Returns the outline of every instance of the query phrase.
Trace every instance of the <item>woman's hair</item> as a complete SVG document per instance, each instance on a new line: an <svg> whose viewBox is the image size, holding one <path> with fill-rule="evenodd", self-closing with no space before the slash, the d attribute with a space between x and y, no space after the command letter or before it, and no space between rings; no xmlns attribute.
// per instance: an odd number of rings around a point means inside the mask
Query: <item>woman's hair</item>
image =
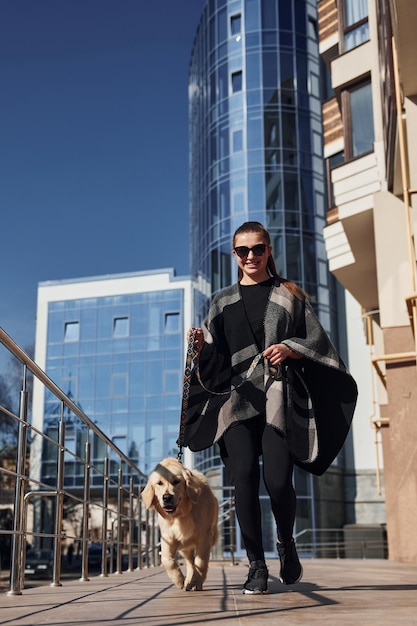
<svg viewBox="0 0 417 626"><path fill-rule="evenodd" d="M268 258L267 268L271 276L277 277L288 290L295 296L302 299L308 296L304 290L293 282L283 277L278 274L273 256L270 254ZM242 224L235 232L233 238L233 248L235 244L236 237L241 234L252 233L257 233L261 235L264 240L264 243L270 246L271 242L269 233L261 223L256 221L249 221ZM242 269L238 266L238 281L242 280L243 274Z"/></svg>

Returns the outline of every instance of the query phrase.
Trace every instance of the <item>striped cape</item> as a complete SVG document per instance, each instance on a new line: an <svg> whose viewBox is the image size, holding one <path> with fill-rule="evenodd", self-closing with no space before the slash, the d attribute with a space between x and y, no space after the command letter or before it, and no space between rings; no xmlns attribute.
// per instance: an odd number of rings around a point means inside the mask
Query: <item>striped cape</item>
<svg viewBox="0 0 417 626"><path fill-rule="evenodd" d="M219 440L225 431L237 422L265 413L267 422L282 433L286 439L296 464L311 473L319 475L323 474L338 454L348 434L357 399L357 386L307 300L294 296L277 278L270 292L264 320L265 346L281 342L304 357L298 360L287 359L281 368L271 367L266 359L261 359L248 380L242 382L253 359L259 351L247 319L238 284L226 288L214 298L204 324L205 344L200 355L199 366L201 379L206 389L202 388L195 371L192 376L184 432L184 444L194 451L205 449Z"/></svg>

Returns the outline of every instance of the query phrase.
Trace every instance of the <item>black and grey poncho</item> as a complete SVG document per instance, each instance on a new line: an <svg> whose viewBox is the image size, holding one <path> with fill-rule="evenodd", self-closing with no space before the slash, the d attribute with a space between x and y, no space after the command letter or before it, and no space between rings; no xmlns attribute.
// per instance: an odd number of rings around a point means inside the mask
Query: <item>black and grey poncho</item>
<svg viewBox="0 0 417 626"><path fill-rule="evenodd" d="M296 464L312 473L320 475L327 469L340 450L348 433L357 398L357 386L307 300L294 296L277 277L271 289L264 319L265 347L281 342L304 357L299 360L287 359L280 371L270 367L267 359L261 359L249 379L240 385L253 359L259 351L247 319L238 283L225 289L214 298L204 325L205 344L201 353L199 366L201 378L206 389L222 395L215 395L202 388L194 371L191 383L183 443L194 451L205 449L220 439L224 432L239 420L243 420L265 413L267 422L280 431L286 438Z"/></svg>

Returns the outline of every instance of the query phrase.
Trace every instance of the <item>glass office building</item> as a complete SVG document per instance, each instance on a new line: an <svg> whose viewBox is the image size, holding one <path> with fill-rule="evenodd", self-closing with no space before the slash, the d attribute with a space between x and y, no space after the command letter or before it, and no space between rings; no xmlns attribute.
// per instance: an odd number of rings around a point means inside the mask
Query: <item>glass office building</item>
<svg viewBox="0 0 417 626"><path fill-rule="evenodd" d="M36 361L49 376L84 412L143 472L148 473L162 457L177 454L176 441L178 437L184 367L184 329L190 325L192 282L188 279L175 277L171 270L40 283L38 293ZM41 398L38 389L34 399L34 422L43 415L43 431L56 441L60 409L55 398L47 394ZM81 427L67 423L66 446L79 456L83 456L85 437ZM56 451L43 449L42 476L45 480L56 472ZM66 467L66 488L77 488L83 485L82 467L73 463L73 469ZM100 442L92 438L92 461L104 459L105 451L100 448Z"/></svg>
<svg viewBox="0 0 417 626"><path fill-rule="evenodd" d="M311 0L209 0L203 12L194 41L189 73L190 114L191 272L194 277L200 274L210 282L213 293L234 281L236 277L235 263L231 253L231 237L236 228L245 220L259 220L271 233L274 258L279 272L302 285L310 295L324 326L331 332L328 271L322 233L325 217L325 189L322 146L322 132L316 2Z"/></svg>
<svg viewBox="0 0 417 626"><path fill-rule="evenodd" d="M315 0L208 0L197 29L192 52L189 72L191 237L192 277L202 276L211 286L212 295L237 279L236 264L231 251L233 231L246 220L261 221L269 231L278 272L301 285L307 291L324 327L332 334L332 311L328 270L322 232L325 222L325 188L323 160L319 57L317 33L317 4ZM298 496L297 531L315 527L313 482L310 476L296 469L296 484ZM272 556L275 548L274 529L264 489L265 504L264 521L265 550ZM202 452L197 457L197 465L204 470L221 463L215 449ZM196 308L197 322L205 315L205 308L202 301Z"/></svg>

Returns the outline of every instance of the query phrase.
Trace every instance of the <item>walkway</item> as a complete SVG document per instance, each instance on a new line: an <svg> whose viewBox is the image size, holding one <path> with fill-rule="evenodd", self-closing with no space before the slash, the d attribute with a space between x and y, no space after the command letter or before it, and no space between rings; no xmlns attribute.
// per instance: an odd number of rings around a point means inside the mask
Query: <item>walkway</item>
<svg viewBox="0 0 417 626"><path fill-rule="evenodd" d="M269 561L270 573L270 594L263 596L246 596L241 593L241 587L247 571L245 564L211 563L204 592L182 592L173 587L161 567L106 577L94 576L89 581L65 580L61 588L47 586L26 588L20 596L0 595L0 623L4 626L36 626L40 625L61 626L133 626L140 623L149 626L184 626L188 624L211 624L215 626L301 625L340 626L392 626L400 624L417 625L417 565L378 560L304 560L304 578L299 584L288 588L277 581L277 561Z"/></svg>

